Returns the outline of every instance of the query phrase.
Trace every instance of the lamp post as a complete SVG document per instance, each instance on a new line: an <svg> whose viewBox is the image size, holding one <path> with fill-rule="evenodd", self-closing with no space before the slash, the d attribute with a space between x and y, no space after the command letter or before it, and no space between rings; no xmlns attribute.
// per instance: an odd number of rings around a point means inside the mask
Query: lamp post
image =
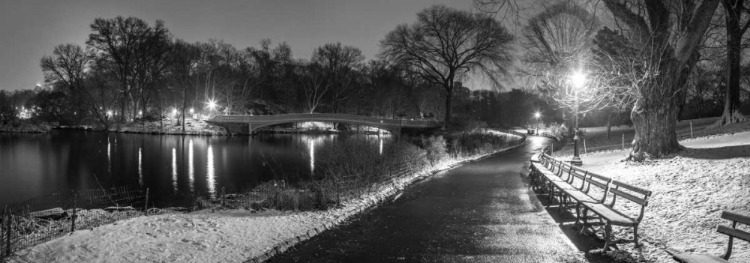
<svg viewBox="0 0 750 263"><path fill-rule="evenodd" d="M578 70L569 77L573 86L575 111L574 109L574 121L575 119L574 128L574 155L570 162L573 165L578 166L582 166L582 161L579 155L579 150L578 145L580 138L579 134L578 119L578 111L579 105L578 90L584 87L586 83L586 76Z"/></svg>
<svg viewBox="0 0 750 263"><path fill-rule="evenodd" d="M541 115L539 111L535 112L534 117L535 117L537 121L536 130L536 135L539 135L539 133L540 119Z"/></svg>

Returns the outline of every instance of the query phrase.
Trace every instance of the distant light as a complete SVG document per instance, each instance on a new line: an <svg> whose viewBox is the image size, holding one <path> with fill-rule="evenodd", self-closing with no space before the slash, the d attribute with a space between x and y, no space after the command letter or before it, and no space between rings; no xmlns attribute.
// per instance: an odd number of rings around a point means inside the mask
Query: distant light
<svg viewBox="0 0 750 263"><path fill-rule="evenodd" d="M142 116L143 114L142 110L140 110L138 114Z"/></svg>
<svg viewBox="0 0 750 263"><path fill-rule="evenodd" d="M109 110L105 113L109 116L112 116L113 114L114 113L110 110Z"/></svg>
<svg viewBox="0 0 750 263"><path fill-rule="evenodd" d="M194 108L191 108L190 111L191 114L195 113L194 112Z"/></svg>
<svg viewBox="0 0 750 263"><path fill-rule="evenodd" d="M176 116L178 114L178 110L175 108L173 108L172 114Z"/></svg>
<svg viewBox="0 0 750 263"><path fill-rule="evenodd" d="M209 108L209 109L213 110L217 107L217 103L213 100L209 100L207 103L207 105Z"/></svg>
<svg viewBox="0 0 750 263"><path fill-rule="evenodd" d="M538 119L538 118L542 117L541 116L540 112L535 112L534 117Z"/></svg>

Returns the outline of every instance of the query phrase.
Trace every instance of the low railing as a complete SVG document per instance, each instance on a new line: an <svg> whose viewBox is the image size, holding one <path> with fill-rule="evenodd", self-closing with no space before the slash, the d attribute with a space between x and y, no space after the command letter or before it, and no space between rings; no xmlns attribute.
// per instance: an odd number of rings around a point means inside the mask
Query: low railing
<svg viewBox="0 0 750 263"><path fill-rule="evenodd" d="M371 124L378 125L403 126L422 127L440 127L441 123L437 121L427 120L399 119L401 120L387 119L359 115L343 114L319 113L310 113L308 114L289 114L267 115L221 115L213 117L210 121L234 121L249 122L254 121L261 122L284 121L299 121L303 120L316 121L359 121Z"/></svg>

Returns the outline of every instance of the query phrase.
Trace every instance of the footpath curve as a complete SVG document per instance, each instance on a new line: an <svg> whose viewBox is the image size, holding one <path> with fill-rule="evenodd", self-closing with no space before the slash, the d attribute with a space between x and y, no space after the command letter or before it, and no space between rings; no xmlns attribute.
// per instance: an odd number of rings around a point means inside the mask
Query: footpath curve
<svg viewBox="0 0 750 263"><path fill-rule="evenodd" d="M530 189L525 175L528 161L531 155L550 143L551 139L540 137L530 137L523 146L442 172L405 190L400 198L358 215L341 226L322 233L284 253L271 258L270 262L479 262L585 262L583 254L576 249Z"/></svg>

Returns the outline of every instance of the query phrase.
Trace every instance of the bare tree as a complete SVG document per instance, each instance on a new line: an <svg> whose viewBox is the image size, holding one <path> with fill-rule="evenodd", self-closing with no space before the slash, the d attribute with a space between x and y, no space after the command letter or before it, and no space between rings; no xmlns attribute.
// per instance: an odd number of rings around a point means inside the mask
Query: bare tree
<svg viewBox="0 0 750 263"><path fill-rule="evenodd" d="M197 46L178 39L172 45L169 56L170 73L182 92L182 108L181 106L183 132L185 129L185 120L188 98L188 93L190 89L195 83L195 78L197 75L197 67L200 56L200 50Z"/></svg>
<svg viewBox="0 0 750 263"><path fill-rule="evenodd" d="M87 44L106 55L109 61L110 70L115 73L120 85L121 100L120 101L121 113L120 117L122 122L126 121L125 115L128 99L132 100L133 77L139 46L149 34L150 28L146 22L138 18L132 17L125 18L119 16L113 19L96 18L91 25L92 32L89 36Z"/></svg>
<svg viewBox="0 0 750 263"><path fill-rule="evenodd" d="M698 4L693 1L680 1L646 0L642 1L604 0L605 5L611 12L625 31L627 41L639 52L631 71L625 73L633 76L627 84L628 88L635 97L635 101L631 116L636 132L633 149L630 158L634 160L642 160L649 157L657 158L682 149L677 141L675 128L679 104L685 102L685 88L688 77L698 59L698 48L720 0L705 0Z"/></svg>
<svg viewBox="0 0 750 263"><path fill-rule="evenodd" d="M507 68L512 61L511 50L511 43L514 37L496 20L485 13L475 14L440 5L436 5L417 13L418 19L413 25L402 24L387 34L385 39L381 41L382 56L418 74L430 83L443 88L446 94L445 103L445 125L449 125L451 118L451 101L455 81L474 73L487 77L494 85L499 86L500 78L507 74Z"/></svg>
<svg viewBox="0 0 750 263"><path fill-rule="evenodd" d="M302 61L297 68L298 81L302 88L309 113L314 113L315 109L319 106L323 96L329 91L330 83L326 83L325 69L320 65L316 63L312 63L306 64Z"/></svg>
<svg viewBox="0 0 750 263"><path fill-rule="evenodd" d="M568 1L547 5L542 5L539 13L531 17L522 31L522 44L526 51L522 60L527 68L523 72L537 90L562 108L584 114L589 111L600 110L601 103L593 103L598 98L591 88L574 90L568 80L570 75L575 72L590 70L587 61L591 61L592 55L591 48L593 44L592 39L599 27L598 18L581 6ZM579 107L581 104L587 107Z"/></svg>
<svg viewBox="0 0 750 263"><path fill-rule="evenodd" d="M45 81L65 88L72 98L78 103L82 103L84 108L92 114L98 121L104 125L106 130L108 123L107 109L112 100L107 98L105 88L103 84L99 89L98 95L90 86L92 86L87 72L91 70L95 61L93 53L89 50L85 50L80 46L72 44L62 44L55 47L52 56L44 56L41 60L41 67L45 76ZM106 99L98 99L99 96Z"/></svg>
<svg viewBox="0 0 750 263"><path fill-rule="evenodd" d="M343 46L338 42L334 44L330 43L317 48L314 52L311 59L312 62L320 65L325 70L327 81L332 88L331 99L332 110L335 114L338 110L339 102L347 99L348 93L352 88L351 81L356 73L355 70L361 66L364 57L358 48L351 46Z"/></svg>

